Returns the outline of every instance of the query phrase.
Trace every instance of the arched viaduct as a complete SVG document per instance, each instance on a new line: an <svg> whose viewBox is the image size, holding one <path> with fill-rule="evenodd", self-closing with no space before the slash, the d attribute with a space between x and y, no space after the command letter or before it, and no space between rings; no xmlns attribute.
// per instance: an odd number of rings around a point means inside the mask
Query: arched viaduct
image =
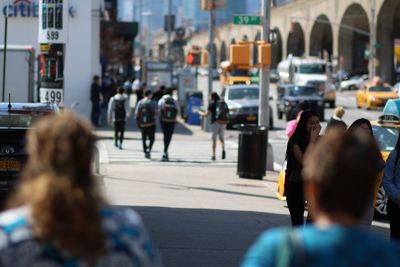
<svg viewBox="0 0 400 267"><path fill-rule="evenodd" d="M372 0L298 0L285 5L273 8L271 16L271 28L276 32L277 40L273 43L272 68L276 67L277 63L291 54L298 56L315 56L339 62L345 70L355 73L368 72L368 53L370 45L370 33L374 31L377 37L377 42L374 46L376 50L376 73L389 83L397 80L396 69L400 69L397 65L395 58L395 49L396 43L400 48L400 0L375 0L375 6L372 6ZM216 29L216 64L229 57L229 45L242 40L256 40L260 38L261 26L241 26L228 24L220 26ZM208 32L203 32L193 36L186 47L188 51L193 44L207 49L208 43ZM371 29L371 20L374 16L376 25L375 29Z"/></svg>

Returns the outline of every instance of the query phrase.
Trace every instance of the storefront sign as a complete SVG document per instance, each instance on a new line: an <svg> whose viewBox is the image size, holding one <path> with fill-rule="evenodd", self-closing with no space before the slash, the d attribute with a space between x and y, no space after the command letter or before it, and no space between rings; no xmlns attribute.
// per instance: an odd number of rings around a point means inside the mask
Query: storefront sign
<svg viewBox="0 0 400 267"><path fill-rule="evenodd" d="M12 1L8 1L8 5L6 4L2 9L3 14L4 16L13 17L38 17L38 5L37 1L29 0L16 0Z"/></svg>
<svg viewBox="0 0 400 267"><path fill-rule="evenodd" d="M63 44L67 43L68 37L68 0L39 0L39 43L56 43Z"/></svg>
<svg viewBox="0 0 400 267"><path fill-rule="evenodd" d="M40 78L40 102L46 103L50 102L52 103L56 103L60 106L63 106L64 102L64 92L63 88L64 84L64 44L40 44L40 53L39 60L40 66L39 70Z"/></svg>

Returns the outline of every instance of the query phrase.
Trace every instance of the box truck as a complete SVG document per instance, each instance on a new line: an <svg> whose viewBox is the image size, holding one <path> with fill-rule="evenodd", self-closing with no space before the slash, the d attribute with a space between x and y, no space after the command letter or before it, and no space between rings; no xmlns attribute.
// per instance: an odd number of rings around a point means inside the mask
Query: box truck
<svg viewBox="0 0 400 267"><path fill-rule="evenodd" d="M3 100L8 101L9 93L11 96L11 102L34 102L34 80L35 58L35 51L32 46L14 45L7 45L6 62L6 72L5 91L4 93L5 99ZM4 45L0 45L0 102L2 101L1 96L3 92L3 73Z"/></svg>

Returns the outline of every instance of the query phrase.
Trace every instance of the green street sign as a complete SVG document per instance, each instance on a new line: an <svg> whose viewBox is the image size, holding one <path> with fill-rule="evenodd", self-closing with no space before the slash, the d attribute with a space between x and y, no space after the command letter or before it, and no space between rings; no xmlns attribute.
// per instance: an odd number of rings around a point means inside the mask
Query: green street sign
<svg viewBox="0 0 400 267"><path fill-rule="evenodd" d="M233 23L236 25L261 25L261 18L260 16L248 15L234 15Z"/></svg>

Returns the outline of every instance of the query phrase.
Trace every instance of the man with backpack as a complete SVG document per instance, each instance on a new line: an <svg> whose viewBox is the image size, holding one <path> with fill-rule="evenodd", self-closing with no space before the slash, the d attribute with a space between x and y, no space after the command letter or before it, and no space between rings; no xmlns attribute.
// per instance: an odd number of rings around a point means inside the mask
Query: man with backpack
<svg viewBox="0 0 400 267"><path fill-rule="evenodd" d="M126 120L130 115L130 109L128 97L124 93L124 89L121 87L119 87L116 94L112 97L110 99L108 106L107 116L109 124L114 121L114 136L115 146L122 150L122 145L124 137L125 126Z"/></svg>
<svg viewBox="0 0 400 267"><path fill-rule="evenodd" d="M217 136L218 136L222 146L222 159L226 159L226 153L224 143L224 132L225 126L229 120L229 109L227 105L224 101L221 101L219 96L216 92L212 92L210 96L210 102L206 111L205 112L197 111L201 117L206 117L211 115L211 121L212 143L212 156L211 160L217 160L215 155L216 151L216 146Z"/></svg>
<svg viewBox="0 0 400 267"><path fill-rule="evenodd" d="M142 136L143 150L145 154L145 158L150 159L151 157L151 152L153 144L154 144L156 127L155 121L155 117L158 111L158 106L156 102L152 99L152 95L153 95L151 90L146 90L144 93L144 98L138 102L135 112L138 127L141 129ZM147 139L149 139L149 145L147 145Z"/></svg>
<svg viewBox="0 0 400 267"><path fill-rule="evenodd" d="M160 116L160 122L163 133L164 139L164 153L162 159L164 161L169 161L168 150L171 141L175 126L177 114L178 114L179 106L177 102L172 96L172 89L168 89L165 95L160 99L158 103Z"/></svg>

